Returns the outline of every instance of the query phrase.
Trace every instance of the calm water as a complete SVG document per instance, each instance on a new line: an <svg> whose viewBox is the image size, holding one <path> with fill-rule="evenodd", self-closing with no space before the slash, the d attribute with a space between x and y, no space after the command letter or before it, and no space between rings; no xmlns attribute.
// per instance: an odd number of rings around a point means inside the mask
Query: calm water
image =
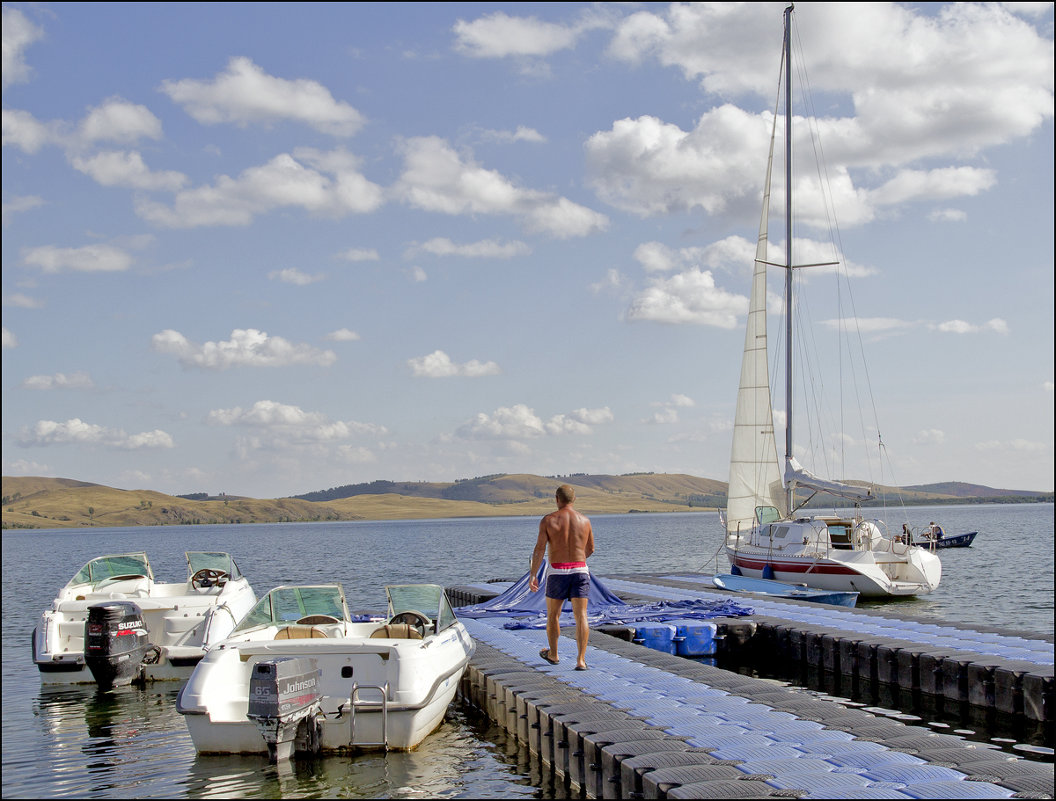
<svg viewBox="0 0 1056 801"><path fill-rule="evenodd" d="M553 793L516 760L486 726L453 709L445 725L414 753L332 758L278 768L259 758L197 757L174 703L178 686L165 683L98 694L93 688L43 689L30 655L30 634L38 616L76 569L95 555L145 549L160 580L184 580L184 550L223 550L232 553L260 595L279 583L342 582L352 608L384 610L385 583L428 582L450 585L496 578L517 578L525 572L537 530L534 518L98 529L3 533L2 787L4 797L340 796L357 798L474 797L551 797ZM892 611L970 625L996 625L1053 635L1053 505L1045 504L910 508L907 522L916 527L938 519L950 533L979 530L974 547L943 551L943 584L932 596L888 604ZM716 514L598 516L594 520L598 552L591 560L594 573L668 572L728 570Z"/></svg>

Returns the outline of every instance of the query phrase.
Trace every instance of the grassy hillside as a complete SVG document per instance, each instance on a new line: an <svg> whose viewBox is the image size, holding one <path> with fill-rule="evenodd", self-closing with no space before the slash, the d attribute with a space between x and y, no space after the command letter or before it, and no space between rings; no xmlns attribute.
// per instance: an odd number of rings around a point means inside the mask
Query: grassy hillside
<svg viewBox="0 0 1056 801"><path fill-rule="evenodd" d="M714 495L718 485L724 498L724 484L688 476L634 476L622 481L620 477L601 476L558 479L527 475L503 475L450 483L410 483L376 482L345 492L325 491L330 500L323 501L300 498L258 499L230 496L177 497L146 490L129 491L74 480L33 477L3 477L2 523L4 528L32 528L105 527L154 525L332 521L336 520L389 519L541 515L554 510L553 493L559 483L569 483L577 488L577 508L588 514L700 510L704 494Z"/></svg>
<svg viewBox="0 0 1056 801"><path fill-rule="evenodd" d="M561 483L571 484L577 491L576 507L587 514L690 511L725 507L726 483L687 475L647 473L618 476L577 474L560 477L544 477L524 474L487 476L450 482L376 482L338 487L297 497L260 499L232 496L209 496L204 493L178 497L145 490L130 491L69 479L33 477L2 477L2 525L6 529L143 526L150 525L292 522L506 516L539 516L554 510L553 490ZM997 490L975 485L949 483L912 487L879 489L888 504L1053 501L1053 494Z"/></svg>

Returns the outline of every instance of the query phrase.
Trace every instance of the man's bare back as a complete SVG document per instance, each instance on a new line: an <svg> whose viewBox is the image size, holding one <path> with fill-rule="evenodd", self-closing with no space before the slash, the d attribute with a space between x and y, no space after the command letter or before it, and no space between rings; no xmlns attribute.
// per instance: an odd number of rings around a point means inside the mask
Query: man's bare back
<svg viewBox="0 0 1056 801"><path fill-rule="evenodd" d="M549 547L550 563L560 563L583 562L593 553L594 547L592 528L589 519L568 505L546 515L540 522L540 540L545 540Z"/></svg>

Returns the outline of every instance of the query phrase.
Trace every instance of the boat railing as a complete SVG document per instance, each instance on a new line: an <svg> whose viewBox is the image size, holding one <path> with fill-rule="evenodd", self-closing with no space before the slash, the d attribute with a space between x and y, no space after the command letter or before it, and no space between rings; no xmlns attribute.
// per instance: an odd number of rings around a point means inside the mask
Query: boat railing
<svg viewBox="0 0 1056 801"><path fill-rule="evenodd" d="M350 734L349 745L353 747L387 747L387 725L389 684L373 685L353 683L349 699L350 711ZM373 742L356 741L356 717L357 709L363 712L370 711L381 711L381 740ZM361 698L359 694L364 691L378 694L375 700Z"/></svg>

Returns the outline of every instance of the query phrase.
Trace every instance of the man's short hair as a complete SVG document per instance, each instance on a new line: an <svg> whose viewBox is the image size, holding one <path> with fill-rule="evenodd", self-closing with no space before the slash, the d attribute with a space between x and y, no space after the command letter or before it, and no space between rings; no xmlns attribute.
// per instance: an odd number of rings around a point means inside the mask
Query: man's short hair
<svg viewBox="0 0 1056 801"><path fill-rule="evenodd" d="M562 502L568 504L574 502L575 498L575 493L574 488L569 485L565 484L558 487L556 491L556 497Z"/></svg>

